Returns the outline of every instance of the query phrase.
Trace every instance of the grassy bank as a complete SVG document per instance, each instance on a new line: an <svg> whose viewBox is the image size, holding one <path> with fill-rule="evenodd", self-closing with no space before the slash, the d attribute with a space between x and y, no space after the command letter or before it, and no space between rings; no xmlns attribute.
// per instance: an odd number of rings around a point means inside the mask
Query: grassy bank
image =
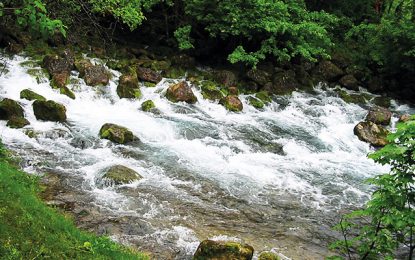
<svg viewBox="0 0 415 260"><path fill-rule="evenodd" d="M4 149L0 147L0 259L42 259L46 258L55 259L149 259L149 257L139 252L134 252L130 249L117 244L104 237L99 237L77 229L71 220L62 215L54 209L49 207L38 198L39 187L37 178L29 175L18 170L8 162L7 156Z"/></svg>

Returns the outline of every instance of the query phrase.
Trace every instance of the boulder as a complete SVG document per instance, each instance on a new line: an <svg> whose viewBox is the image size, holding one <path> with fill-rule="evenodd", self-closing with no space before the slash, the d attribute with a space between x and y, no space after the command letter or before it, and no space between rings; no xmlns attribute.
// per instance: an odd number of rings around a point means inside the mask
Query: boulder
<svg viewBox="0 0 415 260"><path fill-rule="evenodd" d="M380 147L384 146L389 143L388 142L386 138L389 133L390 132L381 126L379 126L372 122L360 122L355 126L354 131L354 135L358 136L359 140L369 143L374 146L376 147Z"/></svg>
<svg viewBox="0 0 415 260"><path fill-rule="evenodd" d="M117 87L117 93L120 98L139 98L142 96L141 92L139 88L138 79L136 75L134 74L124 74L119 78L119 83Z"/></svg>
<svg viewBox="0 0 415 260"><path fill-rule="evenodd" d="M341 78L344 74L343 70L340 69L340 68L330 61L321 61L316 68L315 67L314 74L321 80L323 80L331 82L335 81Z"/></svg>
<svg viewBox="0 0 415 260"><path fill-rule="evenodd" d="M94 66L90 60L86 59L80 59L75 61L74 65L76 69L79 73L80 78L81 77L84 77L86 69L90 67Z"/></svg>
<svg viewBox="0 0 415 260"><path fill-rule="evenodd" d="M411 115L407 114L403 114L405 115L401 115L399 118L399 122L406 122L411 120Z"/></svg>
<svg viewBox="0 0 415 260"><path fill-rule="evenodd" d="M280 260L280 258L277 254L270 252L263 252L259 255L258 260Z"/></svg>
<svg viewBox="0 0 415 260"><path fill-rule="evenodd" d="M167 99L171 101L172 102L185 102L191 104L193 104L197 102L197 98L188 84L184 81L171 85L167 90L166 95Z"/></svg>
<svg viewBox="0 0 415 260"><path fill-rule="evenodd" d="M108 179L117 185L127 184L137 180L142 179L142 176L135 171L127 167L120 165L114 165L106 170L105 174L103 176L104 179Z"/></svg>
<svg viewBox="0 0 415 260"><path fill-rule="evenodd" d="M138 79L148 82L155 83L155 84L159 83L162 79L161 75L158 73L149 68L147 68L137 67L137 71L136 69Z"/></svg>
<svg viewBox="0 0 415 260"><path fill-rule="evenodd" d="M243 105L238 96L233 95L229 95L226 97L222 98L219 102L219 104L223 105L227 110L235 112L239 112L243 110Z"/></svg>
<svg viewBox="0 0 415 260"><path fill-rule="evenodd" d="M269 82L271 82L271 75L265 71L257 69L252 69L248 71L246 75L249 79L255 82L261 86L263 86Z"/></svg>
<svg viewBox="0 0 415 260"><path fill-rule="evenodd" d="M25 126L30 124L30 122L26 119L22 117L18 117L12 116L8 121L6 125L11 128L23 128Z"/></svg>
<svg viewBox="0 0 415 260"><path fill-rule="evenodd" d="M105 123L101 128L99 133L101 138L110 140L110 141L121 144L125 144L134 140L135 138L132 132L126 128L115 124Z"/></svg>
<svg viewBox="0 0 415 260"><path fill-rule="evenodd" d="M52 76L59 73L64 73L64 72L69 74L74 64L72 58L61 57L57 55L47 55L43 60L43 66L48 72L51 76Z"/></svg>
<svg viewBox="0 0 415 260"><path fill-rule="evenodd" d="M287 71L282 71L277 73L274 77L272 82L271 89L265 89L267 90L274 94L281 95L291 94L293 91L300 87L300 85L296 78L296 73L292 70L285 70Z"/></svg>
<svg viewBox="0 0 415 260"><path fill-rule="evenodd" d="M352 75L349 74L344 76L339 80L339 82L341 86L346 88L352 90L358 91L359 89L359 83L357 79Z"/></svg>
<svg viewBox="0 0 415 260"><path fill-rule="evenodd" d="M254 250L252 246L245 244L243 245L239 243L233 242L224 242L220 241L204 240L199 245L194 255L193 259L196 260L252 260Z"/></svg>
<svg viewBox="0 0 415 260"><path fill-rule="evenodd" d="M86 84L90 86L106 85L108 84L110 79L110 75L108 71L106 70L104 66L100 65L92 65L94 66L87 67L85 68L84 75L84 79Z"/></svg>
<svg viewBox="0 0 415 260"><path fill-rule="evenodd" d="M65 86L69 83L69 79L70 75L69 72L59 72L61 73L56 73L52 75L51 85L53 89L54 88L57 89L67 87Z"/></svg>
<svg viewBox="0 0 415 260"><path fill-rule="evenodd" d="M20 92L20 97L21 99L25 99L30 101L35 100L40 100L44 101L46 100L45 97L42 96L29 89L25 89Z"/></svg>
<svg viewBox="0 0 415 260"><path fill-rule="evenodd" d="M375 107L372 107L368 113L368 114L366 117L366 121L372 122L376 124L385 125L389 125L391 120L392 114L388 109L381 107L377 107L379 106Z"/></svg>
<svg viewBox="0 0 415 260"><path fill-rule="evenodd" d="M339 93L339 97L345 101L347 103L360 104L358 105L364 104L368 101L367 97L363 94L350 94L343 90L342 89Z"/></svg>
<svg viewBox="0 0 415 260"><path fill-rule="evenodd" d="M33 104L33 108L35 116L38 120L62 122L66 121L66 109L64 105L55 102L50 100L48 101L36 100Z"/></svg>
<svg viewBox="0 0 415 260"><path fill-rule="evenodd" d="M378 106L387 108L391 106L391 101L392 99L388 97L384 96L380 96L378 97L374 97L373 100L371 100L372 103Z"/></svg>
<svg viewBox="0 0 415 260"><path fill-rule="evenodd" d="M148 100L144 102L143 102L141 106L141 109L146 112L147 112L155 108L155 105L153 101L152 100Z"/></svg>
<svg viewBox="0 0 415 260"><path fill-rule="evenodd" d="M202 94L203 98L210 100L219 100L224 97L224 95L221 91L216 83L211 81L202 81L201 84Z"/></svg>
<svg viewBox="0 0 415 260"><path fill-rule="evenodd" d="M216 82L217 82L223 86L226 87L232 87L236 85L237 83L237 78L235 74L231 71L225 70L219 70L214 72L213 76Z"/></svg>
<svg viewBox="0 0 415 260"><path fill-rule="evenodd" d="M11 99L5 98L0 102L0 120L7 120L14 116L15 117L24 117L24 113L23 109L19 104L17 101Z"/></svg>

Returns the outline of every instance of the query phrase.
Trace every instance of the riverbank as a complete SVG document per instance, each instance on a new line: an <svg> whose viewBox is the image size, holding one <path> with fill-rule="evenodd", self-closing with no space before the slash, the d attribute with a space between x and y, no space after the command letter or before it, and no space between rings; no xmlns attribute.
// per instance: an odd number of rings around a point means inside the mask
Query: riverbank
<svg viewBox="0 0 415 260"><path fill-rule="evenodd" d="M149 259L149 257L145 254L117 244L105 237L100 237L77 229L70 218L64 215L57 210L48 206L38 198L42 188L38 177L22 172L10 163L11 158L7 155L8 153L1 144L0 174L0 259L32 259L39 258L84 259Z"/></svg>

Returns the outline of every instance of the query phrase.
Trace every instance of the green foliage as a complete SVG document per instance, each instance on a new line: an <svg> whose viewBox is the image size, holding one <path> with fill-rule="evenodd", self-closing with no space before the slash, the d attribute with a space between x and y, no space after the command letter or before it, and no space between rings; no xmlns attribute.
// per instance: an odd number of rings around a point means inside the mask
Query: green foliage
<svg viewBox="0 0 415 260"><path fill-rule="evenodd" d="M65 27L60 20L55 20L49 18L45 4L40 0L24 0L22 8L17 8L14 13L17 17L16 20L17 24L23 28L26 28L33 33L39 33L42 37L46 38L52 35L57 32L61 32L65 37L66 35Z"/></svg>
<svg viewBox="0 0 415 260"><path fill-rule="evenodd" d="M228 58L232 63L242 62L254 65L271 55L281 61L286 61L297 56L303 57L313 62L320 57L328 57L327 50L332 44L327 31L336 21L335 17L324 12L309 12L302 0L275 0L271 1L255 0L229 0L217 2L198 0L184 1L185 12L193 21L197 21L198 25L206 30L210 37L218 37L224 40L236 41L236 48Z"/></svg>
<svg viewBox="0 0 415 260"><path fill-rule="evenodd" d="M336 228L344 234L344 240L333 243L332 248L339 250L340 253L347 254L349 259L351 259L351 252L356 252L360 255L361 259L379 259L382 257L386 259L394 259L397 248L401 245L405 245L406 256L408 260L413 259L415 247L415 184L415 115L411 120L397 125L397 131L388 136L389 144L383 148L369 155L368 157L381 164L391 166L391 171L387 174L382 174L369 180L369 183L376 187L371 199L367 203L365 208L361 210L355 211L344 218Z"/></svg>
<svg viewBox="0 0 415 260"><path fill-rule="evenodd" d="M194 47L192 43L192 39L190 37L191 30L191 26L189 25L178 28L174 33L174 35L176 39L179 44L179 49L184 50L195 48Z"/></svg>
<svg viewBox="0 0 415 260"><path fill-rule="evenodd" d="M134 253L129 249L115 243L104 237L98 237L88 233L78 230L70 220L61 215L55 210L46 206L35 194L39 191L39 187L37 178L17 170L7 162L8 157L2 145L0 147L0 259L7 259L119 259L148 259L148 257L140 253Z"/></svg>

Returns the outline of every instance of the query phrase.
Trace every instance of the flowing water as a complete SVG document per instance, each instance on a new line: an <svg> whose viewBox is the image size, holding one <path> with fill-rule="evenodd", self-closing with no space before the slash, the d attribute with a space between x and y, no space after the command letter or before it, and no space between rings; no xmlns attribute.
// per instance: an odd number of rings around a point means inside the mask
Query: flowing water
<svg viewBox="0 0 415 260"><path fill-rule="evenodd" d="M290 97L274 97L274 101L261 111L247 105L247 96L241 96L244 107L243 113L230 113L217 103L205 100L196 86L192 87L199 101L194 105L169 103L163 96L168 85L179 80L165 79L154 88L142 88L143 96L141 100L119 99L116 93L118 73L114 71L113 81L106 87L89 87L73 73L70 87L76 94L75 101L52 89L47 79L38 83L21 64L28 59L18 56L7 60L9 73L0 76L0 96L20 101L31 124L23 129L16 130L8 128L5 121L0 122L0 137L7 146L22 158L22 166L27 172L47 173L59 183L53 192L53 203L63 203L75 214L78 225L101 234L109 235L114 239L152 253L155 259L190 259L200 240L210 238L219 239L242 240L254 246L257 251L272 249L293 259L320 259L329 254L325 246L336 236L329 228L337 222L339 211L361 205L367 199L370 188L362 182L366 178L389 169L375 164L365 157L371 150L368 144L359 141L353 134L353 127L366 116L366 110L356 105L346 103L337 97L334 91L318 87L311 93L294 92ZM66 105L68 119L66 124L37 121L33 113L32 102L18 98L20 91L29 88L49 99ZM132 168L141 174L143 179L127 185L107 187L99 184L103 170L110 166L119 164ZM115 123L129 128L141 140L130 145L118 145L99 138L98 133L103 123ZM152 99L158 109L158 114L140 111L141 102ZM411 108L395 105L395 109L403 111Z"/></svg>

